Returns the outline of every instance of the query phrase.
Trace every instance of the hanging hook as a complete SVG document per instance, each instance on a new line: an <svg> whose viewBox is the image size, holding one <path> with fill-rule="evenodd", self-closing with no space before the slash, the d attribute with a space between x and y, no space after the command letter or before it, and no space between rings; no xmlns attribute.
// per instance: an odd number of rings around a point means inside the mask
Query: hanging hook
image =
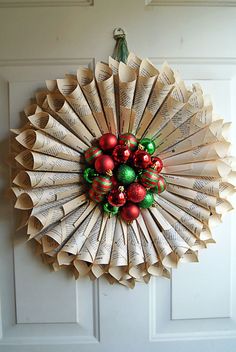
<svg viewBox="0 0 236 352"><path fill-rule="evenodd" d="M121 38L126 36L126 34L125 30L120 27L118 27L114 29L113 32L113 37L114 39Z"/></svg>

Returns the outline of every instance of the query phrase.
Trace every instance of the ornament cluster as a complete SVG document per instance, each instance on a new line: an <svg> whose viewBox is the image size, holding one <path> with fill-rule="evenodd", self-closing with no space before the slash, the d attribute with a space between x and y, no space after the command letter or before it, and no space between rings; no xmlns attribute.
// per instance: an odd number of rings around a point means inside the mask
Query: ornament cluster
<svg viewBox="0 0 236 352"><path fill-rule="evenodd" d="M163 165L161 158L151 156L156 150L155 142L148 138L144 138L138 141L134 135L129 133L121 135L117 138L114 134L106 133L98 140L98 146L93 146L87 149L85 153L85 160L88 165L84 171L84 178L89 185L90 183L89 195L90 199L97 203L101 203L105 212L112 216L120 213L123 220L130 222L136 219L140 213L140 208L148 208L153 205L154 200L153 193L162 193L166 188L166 184L165 179L160 175Z"/></svg>

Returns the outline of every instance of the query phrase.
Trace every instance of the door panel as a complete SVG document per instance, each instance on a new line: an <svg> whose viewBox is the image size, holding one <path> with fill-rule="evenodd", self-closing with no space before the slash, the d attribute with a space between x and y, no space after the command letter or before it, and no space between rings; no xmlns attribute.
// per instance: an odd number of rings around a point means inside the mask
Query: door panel
<svg viewBox="0 0 236 352"><path fill-rule="evenodd" d="M16 233L15 228L18 214L12 212L12 206L3 196L8 185L10 176L6 164L2 164L1 181L1 210L0 275L1 281L0 352L40 351L51 352L57 351L117 352L121 350L140 352L144 350L152 352L160 350L171 351L200 351L233 352L236 348L236 303L235 214L228 215L214 231L215 244L200 252L200 263L183 264L173 271L172 280L153 278L148 285L137 284L133 291L121 286L112 286L102 279L95 283L86 278L76 281L65 271L53 273L41 261L34 251L33 244L25 242L24 230ZM229 121L235 122L236 106L236 50L231 47L227 36L234 35L235 27L232 21L236 14L236 9L216 8L213 12L206 8L164 7L145 5L145 0L114 1L95 0L93 5L91 1L74 1L74 7L45 7L14 7L14 2L9 2L13 7L0 10L2 50L0 56L0 90L1 124L0 134L1 162L5 159L8 152L8 129L22 125L20 114L38 89L44 86L44 80L62 77L66 73L74 73L79 65L94 67L94 62L101 59L105 61L115 45L111 37L115 24L127 28L129 45L136 53L148 57L159 66L165 58L189 84L198 80L206 93L211 95L215 111ZM163 28L164 23L176 23L175 31L168 26L164 35ZM220 33L217 26L220 18L222 27ZM231 135L236 136L236 122ZM22 1L22 6L28 5L29 1ZM93 6L77 6L85 3Z"/></svg>

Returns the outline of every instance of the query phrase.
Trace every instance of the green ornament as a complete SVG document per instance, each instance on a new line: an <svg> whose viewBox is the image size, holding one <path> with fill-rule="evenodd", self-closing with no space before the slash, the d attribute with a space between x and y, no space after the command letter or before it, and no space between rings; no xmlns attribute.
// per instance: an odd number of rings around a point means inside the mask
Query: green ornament
<svg viewBox="0 0 236 352"><path fill-rule="evenodd" d="M167 186L165 179L160 175L159 174L158 180L156 186L155 185L152 189L152 193L160 194L161 193L165 191Z"/></svg>
<svg viewBox="0 0 236 352"><path fill-rule="evenodd" d="M94 177L98 176L98 175L94 169L89 167L85 169L83 173L84 179L87 181L85 182L92 183L94 178Z"/></svg>
<svg viewBox="0 0 236 352"><path fill-rule="evenodd" d="M108 203L104 203L106 204L103 204L103 208L104 212L108 214L109 216L113 216L117 214L119 210L119 207L117 207L113 206Z"/></svg>
<svg viewBox="0 0 236 352"><path fill-rule="evenodd" d="M127 165L123 164L121 165L120 165L117 171L117 175L116 176L118 181L124 185L127 185L135 181L136 177L136 176L135 172L132 167L131 167Z"/></svg>
<svg viewBox="0 0 236 352"><path fill-rule="evenodd" d="M140 140L139 145L141 145L144 149L146 151L151 155L155 152L156 147L155 142L148 138L142 138L144 139Z"/></svg>
<svg viewBox="0 0 236 352"><path fill-rule="evenodd" d="M148 207L152 206L153 202L154 202L154 198L152 193L151 191L147 191L146 194L145 198L140 202L138 204L140 208L150 208Z"/></svg>

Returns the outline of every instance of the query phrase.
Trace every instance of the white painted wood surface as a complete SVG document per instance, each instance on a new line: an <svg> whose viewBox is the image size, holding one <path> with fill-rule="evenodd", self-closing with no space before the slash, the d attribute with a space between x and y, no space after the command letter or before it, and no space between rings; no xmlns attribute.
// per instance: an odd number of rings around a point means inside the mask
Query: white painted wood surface
<svg viewBox="0 0 236 352"><path fill-rule="evenodd" d="M85 0L65 1L57 0L45 1L0 0L0 103L1 113L0 146L1 150L0 257L0 298L1 302L0 327L0 352L42 351L49 352L79 351L88 352L132 351L139 352L173 351L232 352L236 350L236 271L235 214L226 217L225 222L214 231L217 243L200 253L200 263L182 265L174 271L172 280L153 279L149 285L137 285L133 292L118 286L111 286L103 280L93 284L87 278L76 282L65 272L51 273L34 254L30 244L26 244L23 233L15 234L13 213L4 196L9 178L7 166L2 163L8 151L8 128L21 125L19 113L30 100L36 89L43 86L45 79L61 77L67 72L74 72L79 65L93 66L95 61L107 59L114 47L112 32L115 26L124 27L128 33L129 48L141 56L147 56L158 65L166 58L189 83L197 80L212 97L215 111L234 122L233 136L236 136L236 50L235 1L220 1L221 7L205 7L201 0L198 7L182 6L192 2L195 6L198 1L166 1L169 6L158 6L163 1L127 0ZM218 5L219 1L212 1L210 5Z"/></svg>

